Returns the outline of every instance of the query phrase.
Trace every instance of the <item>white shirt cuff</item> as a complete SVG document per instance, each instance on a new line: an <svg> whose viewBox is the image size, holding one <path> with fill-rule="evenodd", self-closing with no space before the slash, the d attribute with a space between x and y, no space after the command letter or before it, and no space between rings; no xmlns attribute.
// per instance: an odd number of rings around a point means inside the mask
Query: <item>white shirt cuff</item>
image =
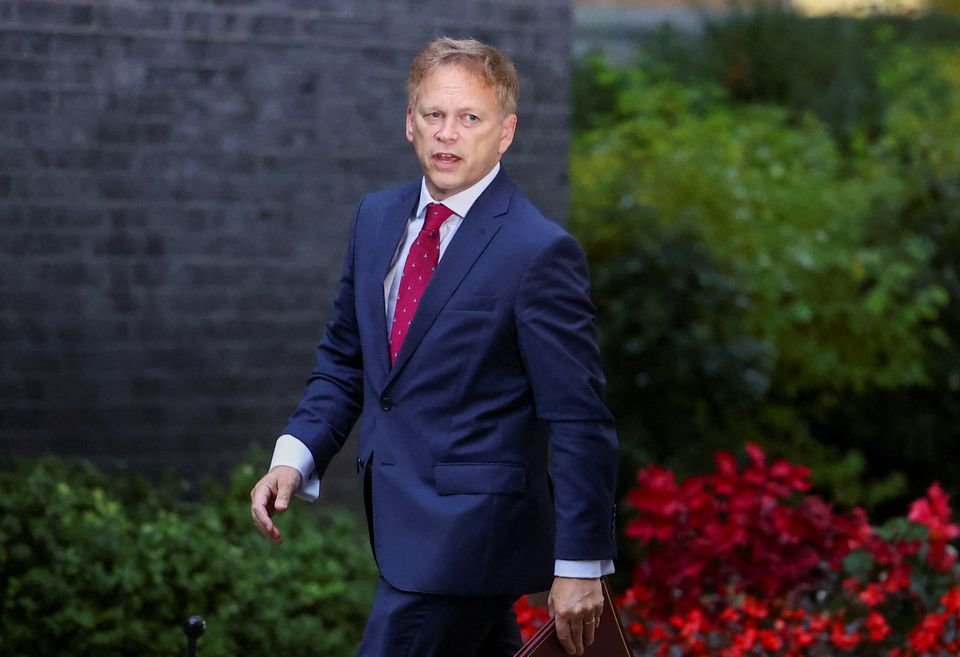
<svg viewBox="0 0 960 657"><path fill-rule="evenodd" d="M561 560L559 559L555 561L555 568L554 575L558 577L579 578L594 579L612 574L615 570L613 560Z"/></svg>
<svg viewBox="0 0 960 657"><path fill-rule="evenodd" d="M291 435L285 434L277 439L270 468L281 465L293 467L298 470L301 476L301 488L294 493L299 498L309 501L314 501L319 497L320 489L320 480L315 470L315 464L312 454L303 442Z"/></svg>

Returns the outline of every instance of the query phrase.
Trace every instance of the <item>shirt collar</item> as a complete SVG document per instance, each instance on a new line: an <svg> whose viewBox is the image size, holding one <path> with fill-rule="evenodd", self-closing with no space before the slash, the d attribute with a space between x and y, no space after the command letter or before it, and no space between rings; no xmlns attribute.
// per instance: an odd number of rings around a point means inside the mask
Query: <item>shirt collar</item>
<svg viewBox="0 0 960 657"><path fill-rule="evenodd" d="M490 184L499 172L501 166L498 161L494 168L485 176L468 188L443 200L441 203L447 207L460 217L465 217L475 202ZM417 209L416 218L424 216L426 206L430 203L438 202L433 199L428 191L425 176L421 182L420 200Z"/></svg>

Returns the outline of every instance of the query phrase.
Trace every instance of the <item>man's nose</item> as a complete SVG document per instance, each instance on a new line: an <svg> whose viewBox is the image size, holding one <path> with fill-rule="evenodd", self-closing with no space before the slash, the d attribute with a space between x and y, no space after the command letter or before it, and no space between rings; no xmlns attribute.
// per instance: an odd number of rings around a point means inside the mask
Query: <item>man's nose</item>
<svg viewBox="0 0 960 657"><path fill-rule="evenodd" d="M442 122L438 128L435 136L440 141L445 143L455 140L458 135L457 128L454 117L447 117Z"/></svg>

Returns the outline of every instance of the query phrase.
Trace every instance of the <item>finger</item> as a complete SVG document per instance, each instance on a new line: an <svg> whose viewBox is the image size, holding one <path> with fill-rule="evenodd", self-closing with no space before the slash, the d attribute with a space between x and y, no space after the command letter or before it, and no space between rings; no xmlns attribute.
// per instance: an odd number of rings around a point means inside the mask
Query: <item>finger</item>
<svg viewBox="0 0 960 657"><path fill-rule="evenodd" d="M584 627L581 618L578 617L570 620L571 639L574 646L576 655L583 655L584 649Z"/></svg>
<svg viewBox="0 0 960 657"><path fill-rule="evenodd" d="M267 485L258 484L252 492L251 514L255 524L262 534L269 538L274 542L279 544L281 540L279 528L274 524L271 518L271 504L272 492Z"/></svg>
<svg viewBox="0 0 960 657"><path fill-rule="evenodd" d="M279 544L281 538L279 529L272 521L266 513L258 509L252 509L252 516L258 530L265 536L274 542Z"/></svg>
<svg viewBox="0 0 960 657"><path fill-rule="evenodd" d="M275 543L278 544L282 543L280 529L270 520L268 516L252 513L257 529L265 536Z"/></svg>
<svg viewBox="0 0 960 657"><path fill-rule="evenodd" d="M277 512L281 512L287 509L292 495L295 489L294 477L281 477L278 482L278 492L274 503L274 507Z"/></svg>
<svg viewBox="0 0 960 657"><path fill-rule="evenodd" d="M593 644L595 637L596 630L600 619L596 618L591 619L589 618L583 622L583 639L585 647Z"/></svg>
<svg viewBox="0 0 960 657"><path fill-rule="evenodd" d="M566 652L572 655L577 654L576 644L574 642L572 638L572 630L568 620L557 617L555 625L558 639Z"/></svg>

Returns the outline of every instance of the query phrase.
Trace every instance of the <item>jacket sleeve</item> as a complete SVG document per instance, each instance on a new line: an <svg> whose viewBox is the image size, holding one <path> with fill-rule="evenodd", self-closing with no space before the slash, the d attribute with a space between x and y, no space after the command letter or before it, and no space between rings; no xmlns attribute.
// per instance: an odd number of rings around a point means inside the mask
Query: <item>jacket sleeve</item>
<svg viewBox="0 0 960 657"><path fill-rule="evenodd" d="M605 560L615 557L614 502L617 466L617 440L613 419L604 403L605 384L594 327L595 311L590 296L588 268L584 254L574 239L565 233L559 233L540 249L523 274L516 302L517 331L521 354L532 389L537 416L548 425L550 440L550 470L553 481L556 524L555 558L565 560Z"/></svg>
<svg viewBox="0 0 960 657"><path fill-rule="evenodd" d="M362 409L363 397L363 358L355 306L355 251L357 227L362 200L355 216L331 319L326 324L322 338L316 348L315 366L309 377L302 397L282 433L292 435L305 444L312 454L317 474L321 477L333 457L343 446Z"/></svg>

